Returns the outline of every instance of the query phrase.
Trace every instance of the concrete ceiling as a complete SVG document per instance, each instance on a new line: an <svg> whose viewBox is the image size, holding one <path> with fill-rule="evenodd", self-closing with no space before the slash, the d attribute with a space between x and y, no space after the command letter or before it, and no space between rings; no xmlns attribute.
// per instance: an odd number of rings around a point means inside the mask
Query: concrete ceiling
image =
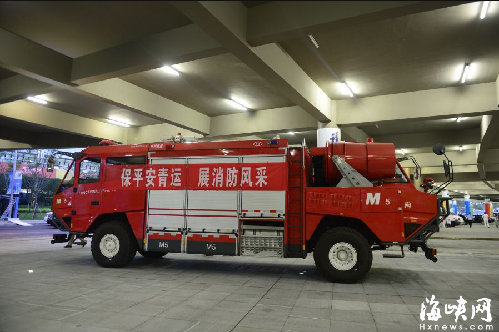
<svg viewBox="0 0 499 332"><path fill-rule="evenodd" d="M280 42L288 53L323 90L332 99L345 99L349 96L342 90L340 82L345 81L357 97L365 97L447 87L459 85L460 76L465 62L472 62L468 79L468 83L494 82L499 74L499 45L497 38L499 27L499 2L491 2L486 21L478 19L481 2L468 4L384 20L350 26L312 34L319 45L318 50L304 33L301 38Z"/></svg>
<svg viewBox="0 0 499 332"><path fill-rule="evenodd" d="M3 79L11 77L16 75L17 74L6 69L0 67L0 79Z"/></svg>
<svg viewBox="0 0 499 332"><path fill-rule="evenodd" d="M169 75L161 69L157 69L122 77L126 81L131 83L205 114L209 116L244 112L227 102L228 98L237 98L245 101L248 108L254 110L261 110L291 106L294 104L283 96L270 84L232 54L228 53L220 55L175 65L175 68L182 74L178 76Z"/></svg>
<svg viewBox="0 0 499 332"><path fill-rule="evenodd" d="M84 147L98 144L100 140L93 137L89 137L59 130L55 130L48 127L26 122L0 116L0 131L2 134L2 139L14 141L29 145L34 148L57 148Z"/></svg>
<svg viewBox="0 0 499 332"><path fill-rule="evenodd" d="M133 126L144 126L158 124L162 122L130 111L100 100L86 97L82 95L66 90L62 90L38 96L50 102L51 107L65 112L83 117L106 122L108 118L124 119Z"/></svg>
<svg viewBox="0 0 499 332"><path fill-rule="evenodd" d="M169 30L187 25L191 22L167 1L74 1L62 3L58 1L0 1L0 26L5 29L70 57L78 57L120 44L135 40L145 36Z"/></svg>
<svg viewBox="0 0 499 332"><path fill-rule="evenodd" d="M462 130L474 128L480 128L481 116L477 116L473 117L462 117L459 123L455 117L446 119L428 120L420 120L416 119L412 120L394 121L373 125L357 126L372 137L384 135L391 135L430 132L456 130Z"/></svg>

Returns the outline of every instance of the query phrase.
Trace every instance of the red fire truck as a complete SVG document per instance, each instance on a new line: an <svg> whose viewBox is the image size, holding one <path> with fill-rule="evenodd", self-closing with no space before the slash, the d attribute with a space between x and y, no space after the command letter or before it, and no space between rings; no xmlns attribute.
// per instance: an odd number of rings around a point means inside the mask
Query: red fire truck
<svg viewBox="0 0 499 332"><path fill-rule="evenodd" d="M420 247L427 258L436 261L436 250L427 247L426 241L438 228L439 221L445 214L442 200L435 195L417 190L395 156L394 144L385 143L332 143L320 148L308 148L304 143L300 146L290 146L285 139L214 142L168 142L133 145L109 145L89 147L74 156L74 161L53 197L53 210L60 223L74 238L92 237L91 250L95 261L103 267L123 267L133 259L137 251L147 258L160 258L168 253L269 256L303 258L312 252L317 267L329 281L354 282L365 276L371 268L373 251L400 245L402 252L397 257L403 256L403 245L416 252ZM66 242L69 238L54 237L53 242ZM438 154L445 153L442 146Z"/></svg>

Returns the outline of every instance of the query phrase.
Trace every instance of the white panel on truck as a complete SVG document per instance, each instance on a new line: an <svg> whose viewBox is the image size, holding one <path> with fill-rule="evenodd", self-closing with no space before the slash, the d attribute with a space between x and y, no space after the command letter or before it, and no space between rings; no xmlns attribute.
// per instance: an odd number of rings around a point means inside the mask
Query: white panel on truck
<svg viewBox="0 0 499 332"><path fill-rule="evenodd" d="M284 190L280 191L276 191L258 190L254 191L248 190L242 190L241 207L241 216L244 218L284 218L286 197L286 193ZM284 155L274 156L260 156L247 156L243 157L243 164L252 163L284 163L286 160Z"/></svg>
<svg viewBox="0 0 499 332"><path fill-rule="evenodd" d="M147 228L151 227L154 230L176 230L185 228L186 190L150 190L148 197L148 213ZM179 164L186 164L186 158L166 158L162 157L156 158L150 158L150 164L162 164L166 165Z"/></svg>
<svg viewBox="0 0 499 332"><path fill-rule="evenodd" d="M194 231L200 231L204 229L207 232L220 230L222 232L228 232L237 231L238 227L237 202L237 191L209 191L193 190L188 192L187 227Z"/></svg>
<svg viewBox="0 0 499 332"><path fill-rule="evenodd" d="M187 197L187 210L186 214L187 226L192 231L217 232L230 232L238 230L238 190L188 190ZM203 157L197 158L188 158L188 164L204 164L216 166L220 164L238 164L240 158L234 157Z"/></svg>
<svg viewBox="0 0 499 332"><path fill-rule="evenodd" d="M184 224L185 220L184 216L185 200L185 190L151 190L149 193L148 216L148 227L151 227L156 230L169 229L167 230L173 229L184 228Z"/></svg>

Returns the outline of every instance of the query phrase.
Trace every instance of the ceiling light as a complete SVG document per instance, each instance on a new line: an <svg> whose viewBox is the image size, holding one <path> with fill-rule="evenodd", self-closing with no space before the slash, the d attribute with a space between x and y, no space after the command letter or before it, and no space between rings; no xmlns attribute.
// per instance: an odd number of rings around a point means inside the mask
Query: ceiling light
<svg viewBox="0 0 499 332"><path fill-rule="evenodd" d="M289 131L288 134L293 135L295 135L295 132Z"/></svg>
<svg viewBox="0 0 499 332"><path fill-rule="evenodd" d="M406 153L407 152L403 149L400 149L401 152L404 156Z"/></svg>
<svg viewBox="0 0 499 332"><path fill-rule="evenodd" d="M124 127L130 127L130 124L122 121L123 120L119 120L112 118L108 118L107 121L113 124Z"/></svg>
<svg viewBox="0 0 499 332"><path fill-rule="evenodd" d="M342 82L341 84L343 89L345 93L349 94L350 97L354 97L354 95L350 88L349 87L345 82Z"/></svg>
<svg viewBox="0 0 499 332"><path fill-rule="evenodd" d="M463 150L463 146L459 146L459 151L462 152Z"/></svg>
<svg viewBox="0 0 499 332"><path fill-rule="evenodd" d="M40 104L46 104L49 103L45 100L41 98L35 96L35 97L30 96L30 97L26 98L29 100Z"/></svg>
<svg viewBox="0 0 499 332"><path fill-rule="evenodd" d="M244 100L237 97L232 97L231 99L240 105L244 106L246 108L251 108L249 104Z"/></svg>
<svg viewBox="0 0 499 332"><path fill-rule="evenodd" d="M162 70L171 75L177 76L181 75L176 70L169 66L165 66L161 67Z"/></svg>
<svg viewBox="0 0 499 332"><path fill-rule="evenodd" d="M465 63L465 64L461 78L461 83L465 83L466 81L470 66L470 64L469 63Z"/></svg>
<svg viewBox="0 0 499 332"><path fill-rule="evenodd" d="M171 67L178 71L182 70L181 69L181 65L179 64L175 64L171 65Z"/></svg>
<svg viewBox="0 0 499 332"><path fill-rule="evenodd" d="M464 118L458 117L456 120L458 123Z"/></svg>
<svg viewBox="0 0 499 332"><path fill-rule="evenodd" d="M319 46L317 42L313 36L312 35L308 35L309 38L316 48L319 48Z"/></svg>
<svg viewBox="0 0 499 332"><path fill-rule="evenodd" d="M237 108L245 111L249 109L248 108L244 106L240 103L236 101L233 99L229 99L228 101L235 107Z"/></svg>
<svg viewBox="0 0 499 332"><path fill-rule="evenodd" d="M483 1L482 6L480 17L480 19L484 19L486 16L490 2L491 1Z"/></svg>

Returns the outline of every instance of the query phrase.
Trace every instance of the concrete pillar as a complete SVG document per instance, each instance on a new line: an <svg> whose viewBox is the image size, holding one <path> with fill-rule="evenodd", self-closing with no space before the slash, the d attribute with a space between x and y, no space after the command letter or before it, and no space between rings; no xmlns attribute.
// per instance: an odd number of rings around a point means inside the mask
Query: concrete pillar
<svg viewBox="0 0 499 332"><path fill-rule="evenodd" d="M470 213L471 215L471 208L470 195L464 195L465 209L465 213L467 217Z"/></svg>
<svg viewBox="0 0 499 332"><path fill-rule="evenodd" d="M489 219L492 215L492 204L490 203L490 199L486 199L484 200L485 204L485 215L486 213L489 217Z"/></svg>

